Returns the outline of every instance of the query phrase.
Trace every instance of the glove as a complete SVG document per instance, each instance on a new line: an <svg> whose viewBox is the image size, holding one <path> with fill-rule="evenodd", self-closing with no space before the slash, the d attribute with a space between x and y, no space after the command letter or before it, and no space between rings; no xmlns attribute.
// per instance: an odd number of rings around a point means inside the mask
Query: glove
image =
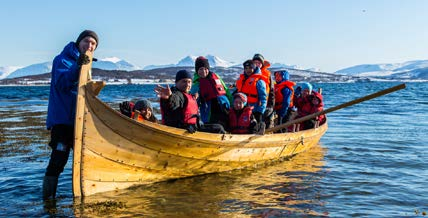
<svg viewBox="0 0 428 218"><path fill-rule="evenodd" d="M272 116L273 114L273 108L271 107L266 107L266 109L264 113L264 118L267 118Z"/></svg>
<svg viewBox="0 0 428 218"><path fill-rule="evenodd" d="M132 112L133 110L134 104L133 102L125 101L119 104L119 106L120 110L122 114L127 116L130 117L132 116Z"/></svg>
<svg viewBox="0 0 428 218"><path fill-rule="evenodd" d="M188 132L192 134L196 132L196 128L192 125L190 125L186 128Z"/></svg>
<svg viewBox="0 0 428 218"><path fill-rule="evenodd" d="M77 61L77 64L80 66L85 65L90 63L90 61L89 56L85 55L87 54L81 53Z"/></svg>

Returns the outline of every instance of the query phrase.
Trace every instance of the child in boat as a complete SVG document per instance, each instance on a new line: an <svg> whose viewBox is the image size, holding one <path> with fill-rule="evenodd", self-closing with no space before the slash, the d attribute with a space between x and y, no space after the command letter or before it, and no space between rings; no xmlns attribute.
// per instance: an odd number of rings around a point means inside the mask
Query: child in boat
<svg viewBox="0 0 428 218"><path fill-rule="evenodd" d="M252 112L253 107L247 105L247 97L244 93L238 92L233 95L233 106L229 112L229 126L228 130L234 134L253 134L257 132L257 127L259 127L255 118ZM263 122L260 123L264 124Z"/></svg>
<svg viewBox="0 0 428 218"><path fill-rule="evenodd" d="M304 117L308 115L322 111L324 106L323 102L323 98L321 94L317 92L312 90L312 86L308 83L304 83L303 85L302 83L302 93L300 98L302 98L297 101L298 103L298 118ZM300 124L300 130L310 129L316 127L317 122L320 125L324 123L325 123L326 119L325 115L321 115L309 120L304 122Z"/></svg>
<svg viewBox="0 0 428 218"><path fill-rule="evenodd" d="M297 110L293 110L294 105L293 101L294 97L294 89L295 83L289 80L289 74L287 70L280 71L276 71L274 74L276 83L274 87L275 91L275 108L274 106L275 111L278 116L277 123L279 125L288 122L291 118L294 112L295 114Z"/></svg>
<svg viewBox="0 0 428 218"><path fill-rule="evenodd" d="M133 119L135 119L136 113L137 110L139 113L137 120L141 122L141 121L146 120L151 122L158 123L158 121L153 112L153 108L148 100L142 99L144 100L137 101L134 105L134 103L129 101L125 101L119 104L119 106L121 113Z"/></svg>
<svg viewBox="0 0 428 218"><path fill-rule="evenodd" d="M201 56L196 59L195 64L195 73L193 77L193 81L192 88L190 93L197 94L201 119L205 123L218 123L223 125L227 124L228 112L230 105L231 96L227 87L224 83L222 79L215 73L210 70L208 59L202 56Z"/></svg>
<svg viewBox="0 0 428 218"><path fill-rule="evenodd" d="M254 64L254 65L260 69L262 75L267 78L266 82L267 100L266 109L263 115L263 119L265 123L267 128L270 128L274 126L274 109L275 101L274 82L272 81L271 72L267 69L271 66L270 62L265 59L263 55L262 55L258 53L253 56L252 60Z"/></svg>
<svg viewBox="0 0 428 218"><path fill-rule="evenodd" d="M267 77L263 76L261 72L260 68L256 67L252 60L248 60L243 63L244 71L240 76L236 83L236 91L244 93L248 98L248 105L253 106L253 113L258 123L263 122L263 115L266 109L267 101Z"/></svg>

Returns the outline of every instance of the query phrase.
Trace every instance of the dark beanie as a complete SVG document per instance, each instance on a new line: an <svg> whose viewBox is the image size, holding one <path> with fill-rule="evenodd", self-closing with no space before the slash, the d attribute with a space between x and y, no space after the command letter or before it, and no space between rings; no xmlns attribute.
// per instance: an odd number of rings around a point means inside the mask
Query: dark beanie
<svg viewBox="0 0 428 218"><path fill-rule="evenodd" d="M99 40L97 35L94 31L88 30L83 30L85 31L81 32L76 41L76 45L78 46L81 40L82 40L86 37L89 36L93 38L94 38L97 43L96 47L98 46L99 42Z"/></svg>
<svg viewBox="0 0 428 218"><path fill-rule="evenodd" d="M257 60L261 61L262 65L264 62L264 57L260 54L256 54L254 55L252 60Z"/></svg>
<svg viewBox="0 0 428 218"><path fill-rule="evenodd" d="M206 57L200 56L195 60L195 72L197 73L199 69L199 68L204 67L208 69L209 70L210 68L208 59L204 58Z"/></svg>
<svg viewBox="0 0 428 218"><path fill-rule="evenodd" d="M245 68L246 67L251 67L253 70L255 67L255 66L252 60L250 59L248 60L243 63L243 67Z"/></svg>
<svg viewBox="0 0 428 218"><path fill-rule="evenodd" d="M144 109L144 108L148 108L153 111L153 109L150 102L149 101L144 99L144 100L137 101L135 104L134 109L135 110L139 110L137 111Z"/></svg>
<svg viewBox="0 0 428 218"><path fill-rule="evenodd" d="M176 77L175 82L177 82L182 79L188 79L186 78L192 79L192 75L189 71L185 70L181 70L176 73Z"/></svg>

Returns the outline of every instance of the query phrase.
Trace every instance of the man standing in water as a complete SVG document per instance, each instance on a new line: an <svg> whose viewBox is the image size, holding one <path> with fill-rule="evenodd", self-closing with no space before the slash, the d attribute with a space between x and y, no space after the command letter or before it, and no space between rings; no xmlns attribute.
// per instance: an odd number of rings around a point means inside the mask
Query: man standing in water
<svg viewBox="0 0 428 218"><path fill-rule="evenodd" d="M77 90L81 66L91 63L89 57L85 55L86 51L93 53L98 45L98 36L94 31L88 30L84 30L78 37L76 41L68 43L60 54L54 58L52 68L47 118L46 124L47 129L51 131L51 139L49 145L52 149L50 158L43 181L43 200L55 198L59 175L61 174L68 160L69 154L74 142L74 123L76 110Z"/></svg>

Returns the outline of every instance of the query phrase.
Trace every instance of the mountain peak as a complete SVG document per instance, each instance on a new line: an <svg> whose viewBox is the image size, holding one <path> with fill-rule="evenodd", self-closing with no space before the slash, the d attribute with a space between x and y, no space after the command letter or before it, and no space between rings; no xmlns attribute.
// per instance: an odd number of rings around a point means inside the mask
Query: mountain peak
<svg viewBox="0 0 428 218"><path fill-rule="evenodd" d="M105 61L115 63L122 61L122 59L115 57L108 57L100 59L100 61Z"/></svg>

